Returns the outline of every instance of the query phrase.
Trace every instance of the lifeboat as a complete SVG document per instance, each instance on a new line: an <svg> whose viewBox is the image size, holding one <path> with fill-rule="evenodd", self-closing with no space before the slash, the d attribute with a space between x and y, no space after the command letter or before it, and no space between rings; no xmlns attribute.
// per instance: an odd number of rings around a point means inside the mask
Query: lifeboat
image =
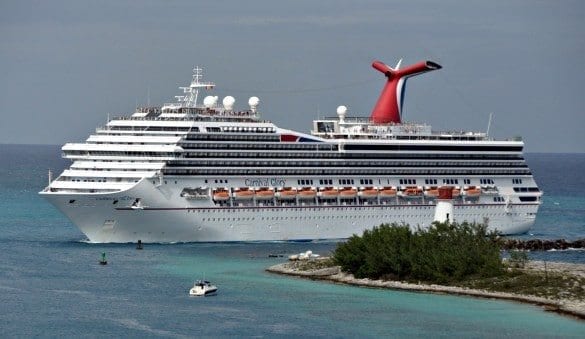
<svg viewBox="0 0 585 339"><path fill-rule="evenodd" d="M465 187L462 193L462 194L468 198L476 198L480 196L481 194L481 189L475 186L467 186L469 187Z"/></svg>
<svg viewBox="0 0 585 339"><path fill-rule="evenodd" d="M356 197L357 195L357 189L353 187L345 187L340 190L339 191L339 195L341 199L352 199Z"/></svg>
<svg viewBox="0 0 585 339"><path fill-rule="evenodd" d="M404 188L400 193L401 196L405 198L417 198L422 196L424 194L423 193L422 189L416 186L407 186L409 187Z"/></svg>
<svg viewBox="0 0 585 339"><path fill-rule="evenodd" d="M461 189L457 186L458 187L454 187L452 191L452 197L455 198L460 197L461 193Z"/></svg>
<svg viewBox="0 0 585 339"><path fill-rule="evenodd" d="M274 196L274 190L271 188L264 187L259 189L255 192L257 201L258 200L269 200L273 198Z"/></svg>
<svg viewBox="0 0 585 339"><path fill-rule="evenodd" d="M361 198L368 199L376 198L378 195L378 189L375 187L362 187L358 193L358 194Z"/></svg>
<svg viewBox="0 0 585 339"><path fill-rule="evenodd" d="M314 199L316 195L316 191L314 188L310 187L305 187L299 190L298 191L298 198L301 199Z"/></svg>
<svg viewBox="0 0 585 339"><path fill-rule="evenodd" d="M395 187L384 187L380 190L379 194L380 198L391 198L396 197L397 193L397 191Z"/></svg>
<svg viewBox="0 0 585 339"><path fill-rule="evenodd" d="M438 187L434 186L426 188L425 187L424 196L430 198L436 198L439 196L439 192Z"/></svg>
<svg viewBox="0 0 585 339"><path fill-rule="evenodd" d="M289 187L285 187L285 188L280 189L276 192L276 196L278 199L285 200L293 200L296 198L297 194L297 190L293 188Z"/></svg>
<svg viewBox="0 0 585 339"><path fill-rule="evenodd" d="M325 199L330 198L337 198L337 197L339 194L339 192L337 188L333 187L327 187L320 189L320 191L318 192L318 196Z"/></svg>
<svg viewBox="0 0 585 339"><path fill-rule="evenodd" d="M234 191L234 199L239 200L248 200L253 199L254 195L255 197L255 192L252 190L246 187L247 188L239 188Z"/></svg>
<svg viewBox="0 0 585 339"><path fill-rule="evenodd" d="M225 201L229 199L230 195L228 190L223 188L221 188L213 190L213 200L216 201Z"/></svg>

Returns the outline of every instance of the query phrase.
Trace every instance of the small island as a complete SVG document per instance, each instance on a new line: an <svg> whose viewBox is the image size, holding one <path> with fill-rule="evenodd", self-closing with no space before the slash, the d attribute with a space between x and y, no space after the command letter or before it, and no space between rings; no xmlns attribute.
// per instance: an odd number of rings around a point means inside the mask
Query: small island
<svg viewBox="0 0 585 339"><path fill-rule="evenodd" d="M411 291L453 294L487 298L496 298L530 303L543 306L546 310L574 316L585 320L585 265L562 263L529 261L526 251L509 251L505 259L501 251L508 245L495 233L487 231L485 225L468 223L441 223L435 222L430 228L413 232L408 225L384 224L366 231L360 236L354 235L345 242L339 244L330 257L321 257L305 260L296 260L272 266L266 271L282 274L367 287L397 289Z"/></svg>

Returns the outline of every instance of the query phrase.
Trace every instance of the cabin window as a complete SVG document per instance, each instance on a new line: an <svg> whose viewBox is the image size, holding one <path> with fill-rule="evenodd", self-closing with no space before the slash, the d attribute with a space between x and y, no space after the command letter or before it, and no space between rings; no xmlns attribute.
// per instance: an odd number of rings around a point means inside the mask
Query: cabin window
<svg viewBox="0 0 585 339"><path fill-rule="evenodd" d="M416 183L416 179L400 179L399 182L402 185L415 185Z"/></svg>
<svg viewBox="0 0 585 339"><path fill-rule="evenodd" d="M455 179L450 178L446 179L443 179L443 184L453 185L457 185L458 183L458 179Z"/></svg>

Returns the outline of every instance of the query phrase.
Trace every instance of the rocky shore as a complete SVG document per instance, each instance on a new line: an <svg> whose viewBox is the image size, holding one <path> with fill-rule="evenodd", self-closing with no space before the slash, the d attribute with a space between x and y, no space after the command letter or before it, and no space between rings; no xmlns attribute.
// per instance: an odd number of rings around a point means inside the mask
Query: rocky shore
<svg viewBox="0 0 585 339"><path fill-rule="evenodd" d="M447 294L462 295L485 298L492 298L530 303L542 306L547 310L574 316L581 319L585 319L585 300L557 299L549 299L528 295L524 295L466 288L453 286L417 284L397 281L362 279L356 279L353 275L342 272L338 266L312 269L307 269L307 262L291 261L269 267L266 271L274 273L294 276L337 283L376 288L385 288L419 292L443 293ZM585 265L564 263L531 261L525 266L525 270L543 271L562 273L576 275L585 277Z"/></svg>
<svg viewBox="0 0 585 339"><path fill-rule="evenodd" d="M518 250L541 251L557 250L578 249L585 249L585 239L581 239L573 241L568 241L564 239L550 240L533 239L527 240L509 239L505 239L502 244L502 248L506 250Z"/></svg>

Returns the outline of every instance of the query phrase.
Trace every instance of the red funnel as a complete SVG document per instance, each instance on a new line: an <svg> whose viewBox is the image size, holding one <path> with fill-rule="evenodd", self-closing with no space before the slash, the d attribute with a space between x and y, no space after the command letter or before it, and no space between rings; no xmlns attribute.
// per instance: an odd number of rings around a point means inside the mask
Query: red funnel
<svg viewBox="0 0 585 339"><path fill-rule="evenodd" d="M424 61L407 67L402 69L393 69L379 61L374 61L372 66L379 71L385 74L387 78L387 82L372 112L370 119L375 123L401 123L401 114L405 85L407 78L430 71L441 69L440 65L431 61Z"/></svg>

